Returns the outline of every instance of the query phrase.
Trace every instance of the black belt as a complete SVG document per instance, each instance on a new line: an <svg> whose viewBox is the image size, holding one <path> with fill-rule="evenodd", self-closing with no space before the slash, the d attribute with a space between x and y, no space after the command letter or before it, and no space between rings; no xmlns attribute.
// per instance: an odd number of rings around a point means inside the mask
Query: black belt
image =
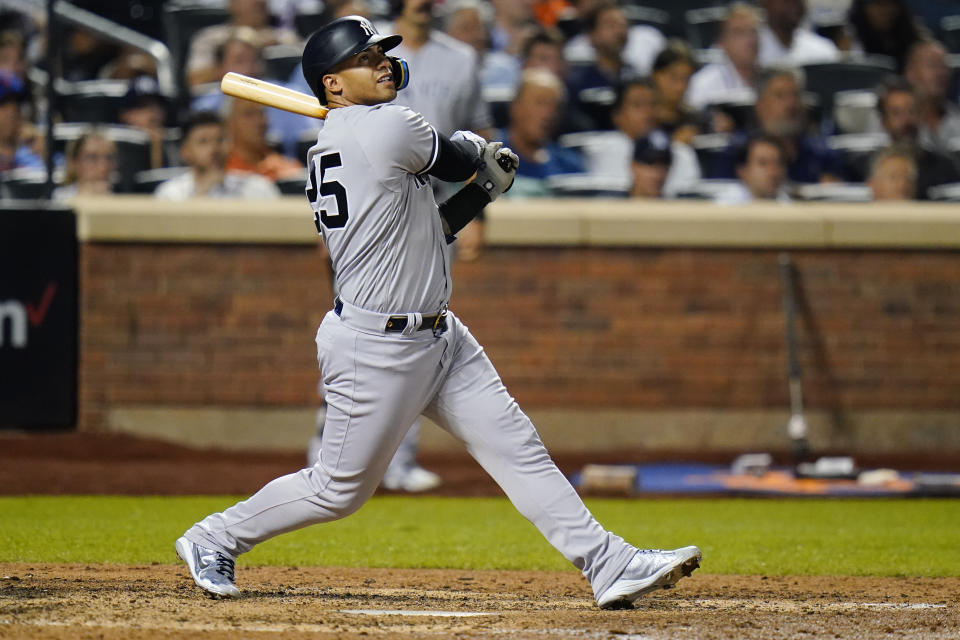
<svg viewBox="0 0 960 640"><path fill-rule="evenodd" d="M440 313L422 316L422 320L417 330L419 331L431 329L442 332L446 330L447 326L446 321L446 312L440 312ZM405 330L408 324L408 316L404 315L395 315L388 318L383 331L390 332L401 332ZM343 302L338 297L335 301L334 310L337 315L340 316L343 308Z"/></svg>

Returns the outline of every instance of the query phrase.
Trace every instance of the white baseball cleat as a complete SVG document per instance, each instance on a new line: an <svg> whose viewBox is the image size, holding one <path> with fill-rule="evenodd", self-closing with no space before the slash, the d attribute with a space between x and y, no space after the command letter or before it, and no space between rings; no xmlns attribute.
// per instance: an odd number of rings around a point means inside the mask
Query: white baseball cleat
<svg viewBox="0 0 960 640"><path fill-rule="evenodd" d="M619 578L596 599L601 609L614 609L629 608L636 599L649 592L663 588L671 588L683 577L687 577L699 566L702 556L700 549L694 545L672 550L638 550Z"/></svg>
<svg viewBox="0 0 960 640"><path fill-rule="evenodd" d="M382 481L382 486L386 489L413 493L417 493L431 490L438 487L442 484L442 480L440 476L419 466L414 466L402 473L385 475Z"/></svg>
<svg viewBox="0 0 960 640"><path fill-rule="evenodd" d="M178 555L186 564L195 583L208 594L213 597L234 598L239 597L241 591L233 584L235 560L221 552L210 550L193 543L184 537L180 537L174 544Z"/></svg>

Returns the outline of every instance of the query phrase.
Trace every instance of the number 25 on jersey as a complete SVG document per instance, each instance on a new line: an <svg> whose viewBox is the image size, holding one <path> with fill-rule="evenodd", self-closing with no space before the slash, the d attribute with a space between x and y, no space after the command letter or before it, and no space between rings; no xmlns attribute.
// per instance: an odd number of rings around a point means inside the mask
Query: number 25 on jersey
<svg viewBox="0 0 960 640"><path fill-rule="evenodd" d="M326 229L338 229L344 227L348 221L349 215L346 191L341 183L335 180L326 180L326 170L342 166L340 154L336 151L322 155L319 162L320 176L320 182L318 190L316 170L317 162L312 162L309 174L310 187L307 191L307 197L319 212L315 210L314 217L318 233L322 233L321 223ZM336 206L336 212L330 212L327 208L319 209L318 192L320 197L329 196L335 196Z"/></svg>

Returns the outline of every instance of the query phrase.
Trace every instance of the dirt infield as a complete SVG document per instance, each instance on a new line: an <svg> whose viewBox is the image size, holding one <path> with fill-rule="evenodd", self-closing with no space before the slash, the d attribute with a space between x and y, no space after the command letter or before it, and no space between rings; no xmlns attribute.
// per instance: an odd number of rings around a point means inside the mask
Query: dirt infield
<svg viewBox="0 0 960 640"><path fill-rule="evenodd" d="M238 601L210 601L195 588L171 550L170 565L143 566L0 564L0 639L67 639L294 638L549 638L658 639L905 638L960 638L960 578L927 579L721 576L697 572L673 590L655 593L639 601L635 611L604 612L596 608L586 581L576 571L545 572L238 567L238 584L245 592ZM300 468L301 454L245 454L201 451L124 436L68 433L33 435L0 432L0 494L247 494L277 476ZM446 495L501 495L497 487L470 459L445 457L424 461L443 475ZM560 456L557 463L567 472L577 470L587 461L643 460L643 452L617 452L606 459ZM900 460L900 468L943 468L943 460ZM894 466L897 461L877 461L879 466Z"/></svg>
<svg viewBox="0 0 960 640"><path fill-rule="evenodd" d="M240 568L239 583L245 594L237 601L215 601L202 596L180 566L24 565L0 565L0 638L57 639L236 638L504 638L527 639L560 638L660 639L795 638L960 638L960 579L788 578L721 576L696 573L672 590L649 595L630 611L601 611L595 607L584 579L574 571L559 573L480 571L307 568Z"/></svg>

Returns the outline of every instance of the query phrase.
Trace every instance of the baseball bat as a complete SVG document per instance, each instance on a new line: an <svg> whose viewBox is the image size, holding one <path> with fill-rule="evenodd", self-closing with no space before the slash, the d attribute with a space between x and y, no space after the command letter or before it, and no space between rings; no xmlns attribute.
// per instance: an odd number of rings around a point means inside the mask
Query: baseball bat
<svg viewBox="0 0 960 640"><path fill-rule="evenodd" d="M221 90L224 94L276 108L319 119L324 119L328 112L328 108L321 105L316 97L272 83L233 72L228 72L223 77L221 83Z"/></svg>

